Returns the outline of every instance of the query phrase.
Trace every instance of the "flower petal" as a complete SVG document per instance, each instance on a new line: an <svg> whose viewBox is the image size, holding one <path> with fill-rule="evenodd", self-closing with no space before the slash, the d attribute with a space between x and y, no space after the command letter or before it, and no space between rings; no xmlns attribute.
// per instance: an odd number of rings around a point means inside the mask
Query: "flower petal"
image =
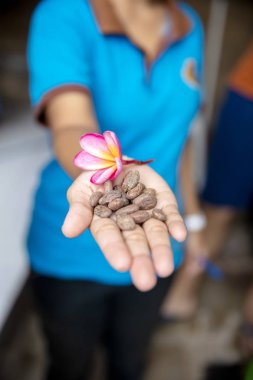
<svg viewBox="0 0 253 380"><path fill-rule="evenodd" d="M116 170L110 178L110 180L113 180L118 177L118 175L122 172L123 168L123 163L121 159L117 158L115 158L116 164L117 169Z"/></svg>
<svg viewBox="0 0 253 380"><path fill-rule="evenodd" d="M89 133L82 136L81 136L80 140L80 144L83 149L84 150L94 156L100 158L114 161L114 158L109 149L105 141L105 139L101 134L93 133Z"/></svg>
<svg viewBox="0 0 253 380"><path fill-rule="evenodd" d="M114 162L105 160L101 158L96 157L84 151L80 151L75 157L74 160L74 164L78 167L85 170L93 170L104 169L113 166L115 166L115 160Z"/></svg>
<svg viewBox="0 0 253 380"><path fill-rule="evenodd" d="M93 174L90 180L91 183L99 185L104 183L111 178L111 177L117 169L116 165L115 165L111 167L110 168L98 170L95 174Z"/></svg>
<svg viewBox="0 0 253 380"><path fill-rule="evenodd" d="M121 158L122 157L122 153L120 144L118 139L115 133L111 131L107 131L103 133L103 135L105 139L105 141L112 155L115 157Z"/></svg>

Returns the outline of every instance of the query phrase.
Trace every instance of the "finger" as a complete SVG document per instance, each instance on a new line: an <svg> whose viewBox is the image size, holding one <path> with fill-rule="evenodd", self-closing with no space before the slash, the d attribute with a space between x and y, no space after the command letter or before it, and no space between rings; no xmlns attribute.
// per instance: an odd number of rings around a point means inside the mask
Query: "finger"
<svg viewBox="0 0 253 380"><path fill-rule="evenodd" d="M64 222L62 226L62 231L65 236L69 238L72 238L80 235L85 229L89 227L92 217L92 213L91 209L84 204L80 202L76 201L78 202L72 202L70 206L69 210L65 218Z"/></svg>
<svg viewBox="0 0 253 380"><path fill-rule="evenodd" d="M97 242L103 253L105 257L113 268L119 271L123 272L129 270L132 262L131 256L126 244L121 233L119 229L113 220L109 218L104 218L94 217L90 227L91 232L93 236Z"/></svg>
<svg viewBox="0 0 253 380"><path fill-rule="evenodd" d="M75 181L69 189L67 193L67 197L70 207L68 212L66 216L62 227L62 231L65 236L71 238L78 236L87 228L88 228L91 222L92 218L92 210L89 204L89 196L83 187L82 187Z"/></svg>
<svg viewBox="0 0 253 380"><path fill-rule="evenodd" d="M167 190L167 191L160 193L158 193L157 197L158 201L158 205L160 206L167 217L167 219L166 223L169 231L172 237L179 242L183 242L186 239L187 233L186 227L183 221L183 219L178 210L177 202L175 198L173 193L171 191Z"/></svg>
<svg viewBox="0 0 253 380"><path fill-rule="evenodd" d="M161 277L167 277L173 272L174 268L173 258L169 236L167 228L164 223L157 220L151 218L151 219L144 223L143 227L145 232L152 252L152 256L155 269L157 274Z"/></svg>
<svg viewBox="0 0 253 380"><path fill-rule="evenodd" d="M145 234L143 230L140 226L136 226L135 230L131 231L124 231L123 233L126 243L133 258L132 265L130 271L133 283L140 291L147 291L153 288L157 281L155 272L154 268L150 254L150 250L146 238Z"/></svg>

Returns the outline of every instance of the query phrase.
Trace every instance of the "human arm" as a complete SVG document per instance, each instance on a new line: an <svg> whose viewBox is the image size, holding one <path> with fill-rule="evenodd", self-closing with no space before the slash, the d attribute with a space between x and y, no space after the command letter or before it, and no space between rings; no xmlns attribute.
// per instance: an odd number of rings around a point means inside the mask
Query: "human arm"
<svg viewBox="0 0 253 380"><path fill-rule="evenodd" d="M187 225L187 220L191 222L197 219L197 224L193 224L191 229L191 223L189 223L188 234L186 245L186 259L185 263L189 268L189 270L199 271L200 267L198 263L198 257L207 256L208 253L205 232L205 216L203 213L202 207L199 199L195 180L195 176L193 150L193 142L191 136L187 142L183 154L181 164L181 189L185 219Z"/></svg>
<svg viewBox="0 0 253 380"><path fill-rule="evenodd" d="M88 132L96 132L98 128L92 101L92 82L89 33L80 36L80 29L75 28L79 14L73 13L76 8L68 10L65 6L54 9L56 2L42 2L35 15L33 23L33 31L30 42L29 57L32 102L37 110L38 116L50 129L52 133L53 148L57 159L61 166L74 180L68 192L68 197L70 208L62 229L65 236L70 238L80 235L85 229L89 228L106 258L115 269L123 271L130 270L134 284L141 290L149 290L155 285L157 274L163 277L169 275L173 270L173 262L169 239L168 230L172 236L181 241L185 238L186 232L182 219L178 212L177 205L174 196L166 183L150 167L140 167L141 178L145 185L155 187L159 198L158 207L163 207L168 216L167 227L159 221L148 221L142 229L138 228L134 231L121 233L114 222L109 219L93 218L93 213L88 201L91 193L96 187L90 183L90 177L92 173L82 173L73 166L73 159L76 153L80 150L79 141L80 136ZM78 26L83 27L83 19ZM47 21L51 14L51 22Z"/></svg>
<svg viewBox="0 0 253 380"><path fill-rule="evenodd" d="M80 136L86 133L94 133L98 132L98 126L94 114L91 100L89 94L75 91L68 91L54 97L48 104L46 111L46 117L47 123L52 131L53 147L56 156L58 160L67 173L73 178L75 178L82 172L73 164L73 159L80 149L80 145L79 142Z"/></svg>
<svg viewBox="0 0 253 380"><path fill-rule="evenodd" d="M94 114L91 100L88 94L77 92L67 92L52 98L45 109L46 122L52 133L54 151L57 159L65 171L75 180L67 193L70 205L70 209L63 226L63 233L70 238L80 235L86 228L90 228L92 234L100 247L106 258L114 268L120 271L130 270L133 282L137 288L144 291L152 288L157 280L157 275L164 277L172 273L173 269L173 261L168 232L178 240L183 240L185 236L185 229L177 208L177 204L173 194L163 179L148 166L138 166L141 175L141 179L147 187L155 187L158 195L158 207L162 207L168 216L167 225L153 219L145 223L142 230L139 226L135 231L121 233L115 223L110 219L101 219L93 216L92 210L88 202L92 191L98 188L90 183L91 172L80 173L73 164L73 156L80 150L79 139L84 132L97 132L97 122ZM116 183L121 180L117 178Z"/></svg>

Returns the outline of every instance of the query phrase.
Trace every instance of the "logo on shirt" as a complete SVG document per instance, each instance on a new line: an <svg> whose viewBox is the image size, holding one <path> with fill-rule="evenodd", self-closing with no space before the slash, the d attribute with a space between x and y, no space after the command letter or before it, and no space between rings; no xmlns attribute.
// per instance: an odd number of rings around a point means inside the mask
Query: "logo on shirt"
<svg viewBox="0 0 253 380"><path fill-rule="evenodd" d="M200 82L197 73L197 65L196 60L192 58L189 58L184 61L183 66L181 71L181 75L184 82L190 87L194 89L198 89L200 86Z"/></svg>

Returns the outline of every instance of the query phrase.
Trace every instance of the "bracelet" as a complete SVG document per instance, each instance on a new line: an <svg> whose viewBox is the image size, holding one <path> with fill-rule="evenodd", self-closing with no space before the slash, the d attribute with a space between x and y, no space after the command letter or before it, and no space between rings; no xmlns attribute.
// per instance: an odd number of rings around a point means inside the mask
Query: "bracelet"
<svg viewBox="0 0 253 380"><path fill-rule="evenodd" d="M190 214L185 216L184 221L188 231L191 232L199 232L203 230L207 225L207 221L206 216L202 213L198 213L200 214Z"/></svg>

